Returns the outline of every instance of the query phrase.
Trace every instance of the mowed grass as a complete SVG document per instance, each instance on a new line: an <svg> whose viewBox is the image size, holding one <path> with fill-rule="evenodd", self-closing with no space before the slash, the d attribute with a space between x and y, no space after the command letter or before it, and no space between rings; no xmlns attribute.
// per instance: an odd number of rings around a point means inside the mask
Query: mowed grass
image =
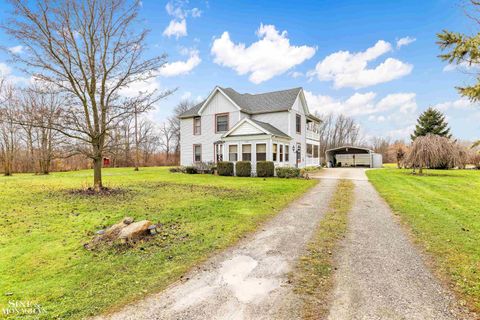
<svg viewBox="0 0 480 320"><path fill-rule="evenodd" d="M24 174L0 178L0 311L7 306L9 300L40 303L47 313L40 317L47 319L76 319L109 311L150 293L159 291L178 279L190 268L213 253L234 243L315 184L314 180L222 177L207 175L190 175L168 172L168 168L143 168L138 172L127 169L104 169L104 180L107 187L125 189L125 193L107 196L72 195L69 191L90 185L93 174L90 170L66 173L54 173L48 176L36 176ZM96 231L119 221L127 215L137 220L147 219L164 224L164 231L152 240L123 251L108 249L94 252L84 249L83 244L89 241Z"/></svg>
<svg viewBox="0 0 480 320"><path fill-rule="evenodd" d="M414 236L426 251L433 257L433 261L440 275L449 281L468 305L476 311L480 311L480 172L471 170L427 170L427 175L421 176L411 174L411 170L387 169L367 171L368 177L379 192L383 196L393 209L411 229Z"/></svg>

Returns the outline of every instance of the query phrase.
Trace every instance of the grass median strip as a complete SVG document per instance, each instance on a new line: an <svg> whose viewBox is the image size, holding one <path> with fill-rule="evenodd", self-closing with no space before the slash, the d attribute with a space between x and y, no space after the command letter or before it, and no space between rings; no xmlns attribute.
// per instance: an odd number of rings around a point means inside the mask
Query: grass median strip
<svg viewBox="0 0 480 320"><path fill-rule="evenodd" d="M353 195L354 185L352 181L348 180L341 180L337 186L336 191L330 202L328 210L319 225L311 241L308 245L306 254L300 259L295 269L291 274L290 279L294 286L294 292L301 297L303 304L301 312L303 319L319 319L326 315L328 308L328 296L333 285L333 281L332 276L334 268L333 253L337 247L339 242L345 235L347 228L347 221L348 215L353 203Z"/></svg>

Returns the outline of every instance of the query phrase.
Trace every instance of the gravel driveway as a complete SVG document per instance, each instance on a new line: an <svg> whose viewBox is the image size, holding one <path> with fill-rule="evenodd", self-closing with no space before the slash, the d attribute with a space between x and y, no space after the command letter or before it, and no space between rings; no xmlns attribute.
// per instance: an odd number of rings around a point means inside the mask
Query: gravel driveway
<svg viewBox="0 0 480 320"><path fill-rule="evenodd" d="M297 302L288 283L288 275L326 209L337 182L333 180L324 180L277 215L257 233L246 239L238 245L215 257L185 277L191 280L175 284L160 294L154 295L138 303L129 306L117 313L96 319L266 319L288 319L299 318L290 312L295 312Z"/></svg>
<svg viewBox="0 0 480 320"><path fill-rule="evenodd" d="M360 179L365 175L363 169L338 169L328 169L321 173L331 179L348 177L355 181L355 198L353 207L349 217L349 229L341 250L336 254L337 268L334 278L335 284L330 312L328 319L425 319L465 319L456 307L455 299L444 288L426 267L422 256L411 243L398 223L389 207L366 179Z"/></svg>

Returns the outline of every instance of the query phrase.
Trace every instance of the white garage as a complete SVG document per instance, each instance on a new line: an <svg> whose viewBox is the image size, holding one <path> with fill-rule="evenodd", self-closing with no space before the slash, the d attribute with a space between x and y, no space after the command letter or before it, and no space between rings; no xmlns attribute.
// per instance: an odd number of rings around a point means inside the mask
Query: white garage
<svg viewBox="0 0 480 320"><path fill-rule="evenodd" d="M382 155L374 152L374 151L367 148L350 146L344 146L336 148L330 149L326 151L326 161L328 166L333 167L360 167L381 168L383 164Z"/></svg>

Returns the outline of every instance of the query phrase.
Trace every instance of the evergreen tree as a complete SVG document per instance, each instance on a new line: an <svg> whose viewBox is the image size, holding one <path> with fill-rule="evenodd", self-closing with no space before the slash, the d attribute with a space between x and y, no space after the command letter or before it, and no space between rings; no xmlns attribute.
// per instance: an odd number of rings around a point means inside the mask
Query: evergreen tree
<svg viewBox="0 0 480 320"><path fill-rule="evenodd" d="M439 111L431 107L430 107L419 116L414 133L411 135L411 139L414 140L420 136L424 136L428 134L433 134L448 138L452 137L451 136L450 131L448 124L445 120L445 116Z"/></svg>

